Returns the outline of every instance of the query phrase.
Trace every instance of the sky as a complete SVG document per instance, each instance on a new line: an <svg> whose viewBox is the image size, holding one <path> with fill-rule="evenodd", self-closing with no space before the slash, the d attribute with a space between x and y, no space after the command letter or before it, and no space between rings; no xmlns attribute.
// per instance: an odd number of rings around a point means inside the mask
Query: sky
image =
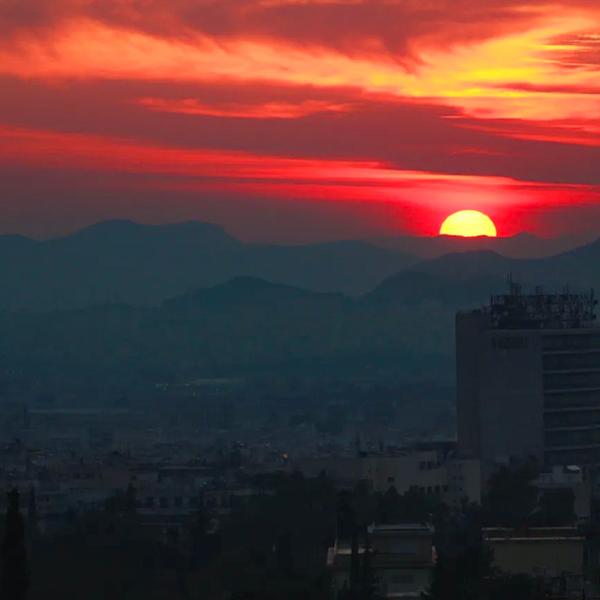
<svg viewBox="0 0 600 600"><path fill-rule="evenodd" d="M548 3L537 0L159 0L0 0L0 232L50 238L105 219L123 218L154 224L194 219L219 223L239 238L252 241L299 242L405 234L436 235L445 216L460 209L479 209L492 217L502 237L525 231L548 237L600 231L600 3L596 0L565 0Z"/></svg>

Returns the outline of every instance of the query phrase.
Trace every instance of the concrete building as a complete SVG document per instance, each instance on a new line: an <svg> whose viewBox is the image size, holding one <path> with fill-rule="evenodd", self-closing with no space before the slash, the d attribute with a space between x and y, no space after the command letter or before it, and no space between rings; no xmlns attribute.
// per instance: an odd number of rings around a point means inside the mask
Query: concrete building
<svg viewBox="0 0 600 600"><path fill-rule="evenodd" d="M562 598L571 597L584 598L583 591L589 588L585 581L585 537L574 527L547 527L545 528L532 528L522 531L503 528L489 528L482 531L484 542L493 550L494 566L504 573L511 574L525 574L542 579L551 588L556 587Z"/></svg>
<svg viewBox="0 0 600 600"><path fill-rule="evenodd" d="M371 525L367 533L372 554L372 568L379 594L385 598L422 598L422 594L427 591L430 584L435 562L435 550L433 546L433 528L427 525L411 524L395 524L391 525ZM352 554L351 544L349 540L336 540L335 546L329 549L327 561L332 575L332 584L334 591L351 588ZM359 561L364 556L366 546L362 542L357 549L356 556Z"/></svg>
<svg viewBox="0 0 600 600"><path fill-rule="evenodd" d="M556 466L556 465L541 472L537 479L533 482L540 494L557 490L571 490L573 494L573 509L576 520L582 524L588 522L591 516L592 487L590 478L586 477L582 469L577 466Z"/></svg>
<svg viewBox="0 0 600 600"><path fill-rule="evenodd" d="M405 449L389 450L379 453L362 453L357 456L331 456L304 458L293 461L293 468L300 471L307 477L316 477L322 472L332 479L339 489L352 489L358 482L366 482L372 491L384 493L393 487L401 495L412 489L417 489L425 494L438 496L444 501L452 505L459 505L463 500L480 503L481 493L480 461L476 459L459 459L454 456L454 450L446 452L436 449L409 448Z"/></svg>
<svg viewBox="0 0 600 600"><path fill-rule="evenodd" d="M596 303L593 294L544 294L539 288L534 294L524 295L518 285L512 284L509 294L492 297L490 305L480 310L458 314L456 320L456 336L459 452L461 456L481 459L484 464L532 457L547 465L592 465L600 462L600 329L594 326L594 310Z"/></svg>

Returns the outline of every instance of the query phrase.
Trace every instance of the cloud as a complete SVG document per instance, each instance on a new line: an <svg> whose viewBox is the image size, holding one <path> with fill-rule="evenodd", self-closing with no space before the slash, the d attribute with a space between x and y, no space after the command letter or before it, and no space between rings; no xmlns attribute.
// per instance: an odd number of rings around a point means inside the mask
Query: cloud
<svg viewBox="0 0 600 600"><path fill-rule="evenodd" d="M351 110L351 105L339 103L335 104L319 100L304 100L297 103L272 101L256 104L240 102L225 103L214 105L203 103L193 98L176 100L148 97L138 99L137 103L153 111L191 115L238 118L263 119L296 119L319 113L334 112L346 112Z"/></svg>
<svg viewBox="0 0 600 600"><path fill-rule="evenodd" d="M81 78L152 80L200 82L217 81L246 82L251 81L326 88L353 87L367 94L387 94L400 98L431 99L464 109L475 116L540 119L575 117L600 109L599 95L591 93L600 75L600 66L588 58L585 68L566 68L565 52L575 50L582 61L587 47L581 44L579 32L598 24L598 14L572 12L559 17L554 13L537 17L530 29L518 30L475 41L463 36L450 50L422 40L414 40L412 52L399 52L389 49L381 37L370 38L367 45L355 44L353 51L336 44L334 34L332 41L286 37L274 39L252 35L251 31L225 36L193 30L177 38L147 32L142 28L111 25L88 17L62 21L44 34L28 30L21 31L0 47L0 73L49 80ZM560 92L549 91L558 78L562 79ZM528 81L530 86L515 87L514 81ZM294 4L295 9L315 5ZM332 4L318 4L319 8L337 6ZM204 8L209 12L215 7L210 4Z"/></svg>
<svg viewBox="0 0 600 600"><path fill-rule="evenodd" d="M400 189L407 215L456 202L485 202L490 199L510 206L560 202L584 205L600 182L599 165L600 64L598 39L600 8L596 0L557 1L551 4L518 0L301 0L93 0L0 0L0 111L9 143L0 144L0 163L38 172L53 170L76 180L80 173L96 173L124 189L152 186L178 194L226 193L230 199L246 195L331 200L340 195L361 202L397 202ZM407 173L434 174L416 182ZM520 191L506 182L530 182ZM475 177L465 185L461 177Z"/></svg>
<svg viewBox="0 0 600 600"><path fill-rule="evenodd" d="M18 167L44 165L45 169L93 173L107 172L119 175L114 181L127 181L125 188L137 189L144 187L205 194L213 192L276 198L300 198L311 200L399 203L442 214L465 205L490 211L506 210L510 207L536 204L542 201L548 206L547 191L551 192L555 201L569 194L571 198L596 195L595 188L581 185L557 185L520 181L505 177L462 175L400 169L378 161L305 159L232 152L141 144L125 139L3 127L0 131L0 162Z"/></svg>

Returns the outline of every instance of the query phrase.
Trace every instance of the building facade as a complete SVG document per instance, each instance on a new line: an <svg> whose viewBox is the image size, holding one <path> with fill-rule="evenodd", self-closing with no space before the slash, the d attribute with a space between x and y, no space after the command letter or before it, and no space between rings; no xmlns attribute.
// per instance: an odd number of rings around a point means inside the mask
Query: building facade
<svg viewBox="0 0 600 600"><path fill-rule="evenodd" d="M540 289L534 294L524 295L518 286L512 285L509 294L493 297L489 306L480 310L458 314L456 318L457 392L459 452L461 456L481 459L485 463L506 461L511 458L534 458L547 465L588 465L600 463L600 329L595 326L594 308L596 303L592 294L544 294Z"/></svg>
<svg viewBox="0 0 600 600"><path fill-rule="evenodd" d="M316 477L321 473L327 475L340 489L353 489L359 481L366 483L373 492L384 493L393 487L398 494L404 494L410 490L417 490L428 495L434 495L450 505L459 505L464 501L479 503L481 498L480 460L476 459L462 458L456 457L454 449L449 453L434 449L407 448L403 450L387 451L380 453L361 453L356 456L336 457L332 456L305 458L294 461L292 467L301 472L307 477Z"/></svg>
<svg viewBox="0 0 600 600"><path fill-rule="evenodd" d="M367 536L372 557L372 569L378 596L385 598L422 598L430 585L435 563L435 549L433 545L434 530L432 526L416 524L393 524L389 525L373 525L368 528ZM365 544L360 542L355 550L356 555L353 557L350 540L336 540L335 544L328 552L327 562L332 578L332 586L334 593L352 589L352 562L364 560Z"/></svg>

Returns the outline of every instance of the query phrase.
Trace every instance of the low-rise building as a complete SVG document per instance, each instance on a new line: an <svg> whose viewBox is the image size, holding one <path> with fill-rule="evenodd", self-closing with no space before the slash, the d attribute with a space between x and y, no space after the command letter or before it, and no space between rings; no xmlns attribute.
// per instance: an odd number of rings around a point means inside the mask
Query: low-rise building
<svg viewBox="0 0 600 600"><path fill-rule="evenodd" d="M508 528L483 528L483 539L493 552L494 565L504 573L515 574L525 574L550 580L567 577L572 580L583 582L584 566L585 538L576 527L542 527L526 529L522 531Z"/></svg>
<svg viewBox="0 0 600 600"><path fill-rule="evenodd" d="M457 459L450 453L444 453L435 449L409 448L378 453L362 453L357 456L325 456L300 459L294 462L293 467L301 471L308 477L317 477L321 472L330 477L339 488L351 488L361 481L367 482L373 491L383 493L393 487L401 495L412 489L417 489L424 493L438 496L448 504L459 505L463 500L479 503L481 499L481 476L480 461L475 459Z"/></svg>
<svg viewBox="0 0 600 600"><path fill-rule="evenodd" d="M368 528L367 534L368 544L361 542L356 549L353 557L351 540L338 540L328 553L328 566L331 572L334 591L351 588L352 584L351 577L353 561L364 560L367 551L371 552L371 563L372 572L378 592L383 598L420 598L429 587L435 564L435 550L433 546L434 528L428 525L410 524L393 524L389 525L374 525Z"/></svg>
<svg viewBox="0 0 600 600"><path fill-rule="evenodd" d="M569 466L554 466L547 470L542 472L534 482L534 484L541 493L559 490L571 490L573 494L573 505L574 515L578 522L583 523L589 521L591 514L591 509L592 489L591 482L580 467L573 465Z"/></svg>

